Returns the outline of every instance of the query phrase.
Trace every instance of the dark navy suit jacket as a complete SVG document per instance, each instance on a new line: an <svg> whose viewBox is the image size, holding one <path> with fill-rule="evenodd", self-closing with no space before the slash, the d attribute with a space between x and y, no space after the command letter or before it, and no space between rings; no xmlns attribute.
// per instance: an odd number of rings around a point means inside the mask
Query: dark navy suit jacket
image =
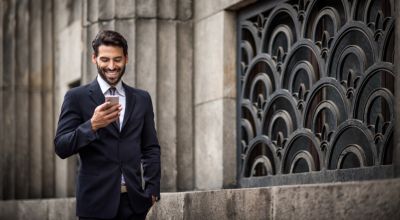
<svg viewBox="0 0 400 220"><path fill-rule="evenodd" d="M55 151L59 157L66 158L74 154L79 154L80 164L77 181L76 195L77 203L77 215L82 217L113 218L117 212L120 199L121 173L125 178L129 197L135 213L143 213L151 207L151 194L160 197L160 149L155 130L153 109L150 95L145 91L130 87L123 83L126 96L126 108L121 131L117 127L115 122L106 127L98 129L95 134L91 129L91 124L90 120L97 106L104 103L105 99L96 79L92 83L69 90L64 98L55 139ZM143 190L141 176L141 163L143 163L145 186Z"/></svg>

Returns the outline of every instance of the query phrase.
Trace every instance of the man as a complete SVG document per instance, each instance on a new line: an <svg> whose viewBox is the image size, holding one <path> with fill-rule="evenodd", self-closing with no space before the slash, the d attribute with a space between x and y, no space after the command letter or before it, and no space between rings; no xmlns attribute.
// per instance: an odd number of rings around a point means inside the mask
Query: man
<svg viewBox="0 0 400 220"><path fill-rule="evenodd" d="M113 31L101 31L92 42L93 51L92 62L97 65L98 75L96 79L89 84L72 89L66 93L62 107L55 139L55 150L58 156L64 159L74 154L79 154L80 162L76 188L77 214L80 219L144 219L149 209L160 196L160 149L157 138L154 123L154 116L151 99L148 92L130 87L121 81L128 60L127 43L123 36ZM117 103L106 101L105 97L110 95L119 96ZM144 189L142 182L142 175L144 180ZM144 169L142 173L141 163Z"/></svg>

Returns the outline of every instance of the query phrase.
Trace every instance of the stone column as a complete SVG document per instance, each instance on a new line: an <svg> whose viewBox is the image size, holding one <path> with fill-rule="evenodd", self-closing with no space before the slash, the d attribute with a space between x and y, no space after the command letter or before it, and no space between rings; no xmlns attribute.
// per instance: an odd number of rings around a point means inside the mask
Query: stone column
<svg viewBox="0 0 400 220"><path fill-rule="evenodd" d="M4 154L4 133L3 135L4 130L3 121L4 121L3 110L3 92L4 94L3 85L3 38L4 26L2 26L0 32L0 170L5 171L3 168L4 166L4 159L5 161ZM4 19L5 7L5 3L4 1L0 1L0 24L4 24ZM0 174L0 200L4 199L3 198L3 181L4 181L3 177L4 173Z"/></svg>
<svg viewBox="0 0 400 220"><path fill-rule="evenodd" d="M176 119L177 113L176 111L177 107L177 86L176 81L177 67L176 69L177 60L176 21L170 21L160 20L158 23L158 41L157 65L158 69L157 84L157 125L159 142L162 148L161 160L163 164L161 167L161 171L162 191L176 191L176 184L177 170L176 157L177 123Z"/></svg>
<svg viewBox="0 0 400 220"><path fill-rule="evenodd" d="M27 62L29 59L29 39L29 4L28 0L18 1L17 7L16 52L16 108L16 116L15 120L17 135L15 146L16 151L15 155L16 159L15 167L16 171L16 177L15 181L16 187L15 199L23 199L28 198L29 182L30 182L29 175L29 128L27 125L29 118L29 75L29 62Z"/></svg>
<svg viewBox="0 0 400 220"><path fill-rule="evenodd" d="M136 19L136 25L135 58L136 87L147 90L150 94L152 98L153 103L153 107L155 114L157 111L157 94L156 90L157 72L157 65L154 64L157 62L157 23L155 19L139 18ZM139 4L137 8L139 11Z"/></svg>
<svg viewBox="0 0 400 220"><path fill-rule="evenodd" d="M225 11L209 11L211 9L205 5L196 2L195 8L197 15L195 22L194 46L195 96L195 176L197 189L211 189L234 186L236 183L236 142L235 138L236 130L235 122L236 112L236 85L235 56L236 41L235 20L234 13Z"/></svg>
<svg viewBox="0 0 400 220"><path fill-rule="evenodd" d="M186 20L178 23L177 44L177 104L177 151L176 155L177 161L177 183L178 191L192 190L194 187L194 156L193 125L193 49L193 26L191 20ZM187 19L192 16L183 14L184 10L180 10L180 16L183 19Z"/></svg>
<svg viewBox="0 0 400 220"><path fill-rule="evenodd" d="M54 177L55 157L53 140L54 134L54 124L53 81L53 46L54 48L53 39L53 1L44 1L42 6L43 10L42 27L43 31L42 38L42 77L43 81L42 86L42 129L43 163L43 197L54 197L54 188L55 181Z"/></svg>
<svg viewBox="0 0 400 220"><path fill-rule="evenodd" d="M3 95L3 113L4 117L1 125L4 129L3 155L4 155L3 168L4 172L2 172L3 178L3 199L13 199L15 194L15 145L16 129L14 121L15 121L15 83L16 49L15 35L16 23L15 25L16 17L16 0L11 0L6 2L4 22L3 31L3 42L8 42L3 44L3 54L7 54L3 60L3 64L8 64L3 66L3 92L8 95Z"/></svg>
<svg viewBox="0 0 400 220"><path fill-rule="evenodd" d="M29 30L30 35L29 42L29 55L30 73L29 77L30 91L29 90L30 98L30 104L29 109L30 115L29 119L30 155L30 162L29 160L30 168L30 198L38 198L42 197L42 188L43 178L42 171L43 167L42 134L42 113L43 109L42 106L42 75L42 22L41 18L42 14L42 0L37 0L35 3L31 2L30 7L30 13L31 11Z"/></svg>

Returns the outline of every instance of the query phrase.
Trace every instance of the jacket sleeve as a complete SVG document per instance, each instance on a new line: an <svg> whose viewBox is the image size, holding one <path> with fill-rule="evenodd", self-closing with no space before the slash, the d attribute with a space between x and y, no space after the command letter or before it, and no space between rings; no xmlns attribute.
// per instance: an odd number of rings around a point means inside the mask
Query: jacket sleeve
<svg viewBox="0 0 400 220"><path fill-rule="evenodd" d="M158 141L154 123L154 114L150 95L146 92L146 106L147 106L145 115L143 128L141 137L142 139L142 146L141 144L143 169L144 171L143 175L145 183L145 191L147 195L155 195L159 200L160 196L160 179L161 175L160 160L160 147Z"/></svg>
<svg viewBox="0 0 400 220"><path fill-rule="evenodd" d="M78 99L70 90L65 95L57 128L56 135L54 141L55 147L55 151L58 156L63 159L77 153L79 149L86 146L96 139L97 139L97 133L93 132L91 128L91 120L83 121L81 115Z"/></svg>

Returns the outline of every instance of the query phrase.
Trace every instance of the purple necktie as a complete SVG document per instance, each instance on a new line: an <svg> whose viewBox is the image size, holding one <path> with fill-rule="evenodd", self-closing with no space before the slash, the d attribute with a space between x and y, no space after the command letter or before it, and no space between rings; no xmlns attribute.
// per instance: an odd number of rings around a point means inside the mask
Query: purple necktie
<svg viewBox="0 0 400 220"><path fill-rule="evenodd" d="M110 95L115 96L116 94L115 95L116 91L116 88L114 87L110 87L109 90ZM115 122L119 131L120 128L119 117Z"/></svg>

